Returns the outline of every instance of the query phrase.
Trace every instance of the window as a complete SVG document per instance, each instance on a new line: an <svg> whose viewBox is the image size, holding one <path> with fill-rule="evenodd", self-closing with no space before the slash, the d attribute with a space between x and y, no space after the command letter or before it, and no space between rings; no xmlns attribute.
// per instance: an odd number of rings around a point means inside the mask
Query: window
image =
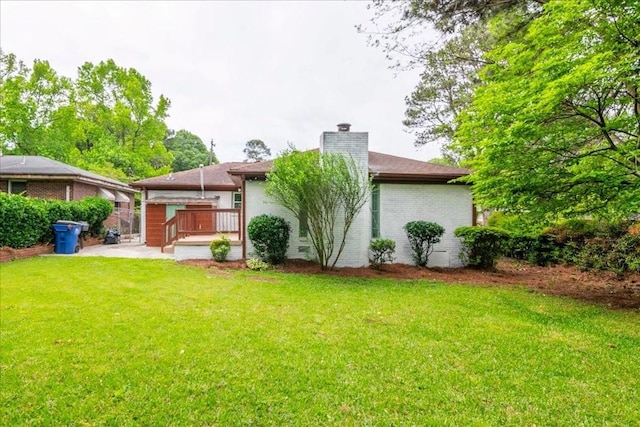
<svg viewBox="0 0 640 427"><path fill-rule="evenodd" d="M379 184L375 184L372 186L371 201L371 234L372 238L376 238L380 237L380 191Z"/></svg>
<svg viewBox="0 0 640 427"><path fill-rule="evenodd" d="M304 238L308 237L308 231L307 212L303 210L300 214L299 219L299 237Z"/></svg>
<svg viewBox="0 0 640 427"><path fill-rule="evenodd" d="M19 194L24 193L26 192L26 188L27 182L25 181L9 181L8 186L8 193L13 194Z"/></svg>
<svg viewBox="0 0 640 427"><path fill-rule="evenodd" d="M234 192L233 194L232 192L232 205L233 209L240 209L242 205L242 193L238 192Z"/></svg>

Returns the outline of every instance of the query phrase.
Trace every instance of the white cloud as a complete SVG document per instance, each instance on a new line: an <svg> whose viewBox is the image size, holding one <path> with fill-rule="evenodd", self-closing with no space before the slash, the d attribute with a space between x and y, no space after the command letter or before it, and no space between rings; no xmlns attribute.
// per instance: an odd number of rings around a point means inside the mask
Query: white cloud
<svg viewBox="0 0 640 427"><path fill-rule="evenodd" d="M77 67L87 61L96 63L111 58L120 66L135 68L152 82L155 95L163 94L172 100L168 125L176 130L186 129L198 135L207 143L213 138L220 161L242 160L244 144L251 138L263 139L275 154L291 141L299 148L316 148L321 131L335 130L335 124L345 121L352 123L352 131L369 131L371 150L424 160L440 155L436 146L415 150L412 136L403 131L404 98L414 88L418 77L416 72L404 72L395 77L382 51L367 46L365 36L356 32L355 25L366 23L370 15L364 2L4 2L0 4L0 41L4 51L14 53L27 64L36 58L48 60L60 74L75 77Z"/></svg>

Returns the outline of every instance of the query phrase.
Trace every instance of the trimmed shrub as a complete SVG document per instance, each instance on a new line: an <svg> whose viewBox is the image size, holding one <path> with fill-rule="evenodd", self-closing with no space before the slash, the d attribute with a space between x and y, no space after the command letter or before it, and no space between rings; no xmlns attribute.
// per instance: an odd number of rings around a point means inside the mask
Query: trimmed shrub
<svg viewBox="0 0 640 427"><path fill-rule="evenodd" d="M42 199L33 199L33 202L38 204L43 208L46 218L45 224L43 222L42 233L40 238L40 242L45 243L54 242L55 234L51 225L52 224L59 220L74 221L74 213L72 207L74 203L65 201Z"/></svg>
<svg viewBox="0 0 640 427"><path fill-rule="evenodd" d="M625 262L627 271L630 271L640 273L640 234L629 234L622 237L616 244L614 250L622 254L625 254Z"/></svg>
<svg viewBox="0 0 640 427"><path fill-rule="evenodd" d="M223 236L219 239L213 240L210 245L210 249L213 257L216 261L221 262L225 261L230 251L230 240L225 236Z"/></svg>
<svg viewBox="0 0 640 427"><path fill-rule="evenodd" d="M422 221L411 221L403 227L406 233L410 243L412 251L412 257L416 265L426 267L428 263L428 259L434 248L434 245L440 242L441 237L444 233L445 229L437 223Z"/></svg>
<svg viewBox="0 0 640 427"><path fill-rule="evenodd" d="M587 241L581 250L577 258L576 266L582 271L591 270L606 270L606 258L611 246L610 242L606 239L600 238L594 238Z"/></svg>
<svg viewBox="0 0 640 427"><path fill-rule="evenodd" d="M282 264L286 259L286 253L288 248L291 226L284 218L272 215L264 214L252 218L248 225L248 235L254 247L257 256L264 261L270 264Z"/></svg>
<svg viewBox="0 0 640 427"><path fill-rule="evenodd" d="M46 224L50 229L50 223L48 223L45 210L41 204L34 203L33 199L29 199L23 196L4 193L0 193L0 224L2 224L2 231L0 234L0 246L8 246L12 248L19 249L33 246L40 241Z"/></svg>
<svg viewBox="0 0 640 427"><path fill-rule="evenodd" d="M553 265L559 262L559 248L555 241L554 236L543 233L536 238L534 238L534 243L526 259L529 262L541 266Z"/></svg>
<svg viewBox="0 0 640 427"><path fill-rule="evenodd" d="M89 197L77 202L72 202L72 212L74 217L74 221L85 221L89 223L89 233L93 236L102 236L104 233L104 221L113 213L113 205L108 201L100 197Z"/></svg>
<svg viewBox="0 0 640 427"><path fill-rule="evenodd" d="M537 237L535 236L514 232L512 233L508 233L508 237L504 244L503 255L512 258L522 260L528 260L531 254L535 249L537 242Z"/></svg>
<svg viewBox="0 0 640 427"><path fill-rule="evenodd" d="M265 271L269 269L270 265L258 258L251 258L246 260L246 264L249 269L253 271Z"/></svg>
<svg viewBox="0 0 640 427"><path fill-rule="evenodd" d="M371 257L370 260L373 265L377 270L381 270L384 263L389 263L393 262L394 258L395 249L396 245L394 240L390 239L379 238L371 240L369 247Z"/></svg>
<svg viewBox="0 0 640 427"><path fill-rule="evenodd" d="M0 235L0 246L7 246L17 249L33 246L37 243L50 243L54 241L55 235L52 228L52 224L59 220L78 221L85 221L89 223L89 233L94 236L102 236L103 222L111 215L113 208L110 202L99 197L89 197L79 201L69 201L29 198L19 195L11 195L4 193L0 193L0 222L3 226L3 231Z"/></svg>
<svg viewBox="0 0 640 427"><path fill-rule="evenodd" d="M504 247L509 237L507 233L499 229L490 227L465 226L457 228L454 232L455 236L462 239L462 248L459 256L464 263L472 267L485 270L494 270L496 265L497 260L503 253Z"/></svg>

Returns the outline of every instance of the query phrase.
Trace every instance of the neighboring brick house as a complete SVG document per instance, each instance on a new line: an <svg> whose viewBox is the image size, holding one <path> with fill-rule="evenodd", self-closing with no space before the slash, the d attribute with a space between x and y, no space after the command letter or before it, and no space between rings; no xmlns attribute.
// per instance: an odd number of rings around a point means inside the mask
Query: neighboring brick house
<svg viewBox="0 0 640 427"><path fill-rule="evenodd" d="M136 191L124 183L54 160L40 156L25 156L3 155L0 158L0 191L13 194L23 194L28 197L64 200L70 201L79 200L92 196L97 196L105 198L114 204L114 212L105 222L105 227L116 227L120 229L123 225L129 225L133 222L135 199L134 195Z"/></svg>
<svg viewBox="0 0 640 427"><path fill-rule="evenodd" d="M221 209L239 209L241 205L241 179L228 174L229 169L245 164L240 162L231 162L211 165L161 176L146 179L132 183L131 186L141 191L141 240L149 246L158 247L162 246L162 235L165 231L164 226L165 222L175 216L176 210ZM235 215L233 220L239 228L239 216Z"/></svg>
<svg viewBox="0 0 640 427"><path fill-rule="evenodd" d="M351 155L373 180L373 190L370 198L350 229L346 247L336 266L360 267L369 264L368 248L371 238L378 237L390 238L396 241L396 262L412 264L411 251L403 226L409 221L422 220L438 223L445 228L445 234L428 261L430 266L454 267L463 264L459 259L460 241L453 235L457 227L472 225L475 220L475 211L469 185L449 183L450 181L470 173L465 169L435 164L368 151L368 132L349 132L350 124L340 124L337 132L322 132L320 144L320 152L337 152ZM265 179L272 166L272 161L244 164L229 171L232 175L241 178L243 199L243 227L244 231L253 216L266 213L282 216L292 224L292 231L287 257L292 258L313 257L311 241L305 236L294 216L284 208L270 201L265 194ZM253 252L251 241L243 241L243 255Z"/></svg>

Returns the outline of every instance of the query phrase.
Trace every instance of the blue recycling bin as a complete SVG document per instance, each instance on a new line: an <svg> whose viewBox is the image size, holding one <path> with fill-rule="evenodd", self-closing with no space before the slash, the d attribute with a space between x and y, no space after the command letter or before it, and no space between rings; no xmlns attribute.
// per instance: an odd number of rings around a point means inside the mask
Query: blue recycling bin
<svg viewBox="0 0 640 427"><path fill-rule="evenodd" d="M54 228L55 236L55 253L60 254L73 254L79 251L78 238L82 229L82 224L77 222L69 221L58 221L51 226Z"/></svg>

